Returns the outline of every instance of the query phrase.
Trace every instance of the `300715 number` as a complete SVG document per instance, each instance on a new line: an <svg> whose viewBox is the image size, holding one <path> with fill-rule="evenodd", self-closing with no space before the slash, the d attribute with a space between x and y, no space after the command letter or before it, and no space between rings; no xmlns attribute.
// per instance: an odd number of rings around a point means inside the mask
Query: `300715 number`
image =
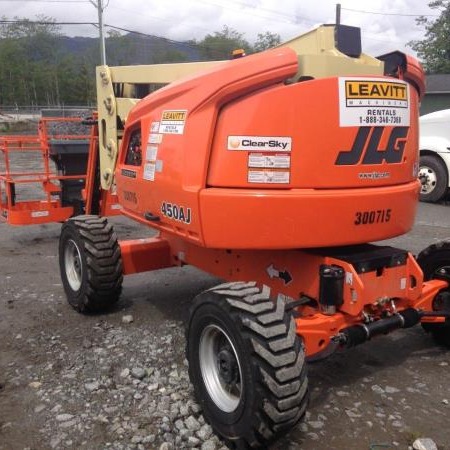
<svg viewBox="0 0 450 450"><path fill-rule="evenodd" d="M388 223L391 219L391 209L380 209L382 210L360 211L355 213L355 217L354 224L357 225L367 225L379 223Z"/></svg>

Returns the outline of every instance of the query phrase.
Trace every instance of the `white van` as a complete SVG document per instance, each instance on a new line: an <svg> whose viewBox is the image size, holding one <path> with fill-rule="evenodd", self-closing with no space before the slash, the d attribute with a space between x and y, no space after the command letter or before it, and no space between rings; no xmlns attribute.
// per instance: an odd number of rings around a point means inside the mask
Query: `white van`
<svg viewBox="0 0 450 450"><path fill-rule="evenodd" d="M450 186L450 113L450 109L438 111L420 117L419 121L420 125L420 137L419 141L420 159L419 178L422 184L420 196L420 201L431 202L436 202L442 199L446 194Z"/></svg>

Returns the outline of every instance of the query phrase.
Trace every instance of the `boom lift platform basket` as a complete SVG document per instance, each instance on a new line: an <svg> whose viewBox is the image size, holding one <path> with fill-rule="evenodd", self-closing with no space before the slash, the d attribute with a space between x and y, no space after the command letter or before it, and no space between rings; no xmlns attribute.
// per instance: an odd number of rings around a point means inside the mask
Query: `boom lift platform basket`
<svg viewBox="0 0 450 450"><path fill-rule="evenodd" d="M98 178L97 174L98 142L96 127L85 127L83 118L57 117L44 117L39 120L37 135L18 135L0 136L0 217L10 225L20 225L61 222L76 214L96 212L100 214L100 207L105 215L113 215L117 213L118 206L113 195L105 191L101 194L103 202L94 207L93 202L95 198L99 199ZM60 132L62 130L74 131L72 134Z"/></svg>

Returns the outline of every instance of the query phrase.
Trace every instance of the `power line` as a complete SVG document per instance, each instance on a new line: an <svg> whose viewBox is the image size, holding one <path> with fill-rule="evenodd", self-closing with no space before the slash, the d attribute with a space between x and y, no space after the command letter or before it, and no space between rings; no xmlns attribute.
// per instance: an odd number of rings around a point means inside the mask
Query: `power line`
<svg viewBox="0 0 450 450"><path fill-rule="evenodd" d="M190 41L181 41L172 39L165 37L133 30L109 24L104 24L105 27L121 31L128 33L146 37L158 39L167 43L174 44L198 50L199 49L208 50L211 54L215 54L219 55L219 52L209 46L200 44ZM97 22L62 22L40 21L18 20L0 20L0 24L8 24L19 23L43 25L87 25L98 26ZM369 40L381 42L391 42L402 43L402 41L396 40L383 40L372 37L373 35L367 33L364 34L364 38Z"/></svg>
<svg viewBox="0 0 450 450"><path fill-rule="evenodd" d="M114 9L117 10L133 15L137 15L141 17L144 15L145 19L149 18L156 21L161 22L161 21L170 23L179 22L174 19L169 20L169 19L149 14L146 12L144 13L129 9L122 8L115 6L110 5L110 9ZM189 27L209 33L216 31L216 30L209 29L194 25L191 22Z"/></svg>
<svg viewBox="0 0 450 450"><path fill-rule="evenodd" d="M127 29L125 28L107 24L104 24L104 26L110 28L134 34L157 39L161 40L168 43L175 44L191 48L196 50L201 49L208 50L211 54L215 54L222 57L222 53L206 45L198 44L193 42L181 41L175 40L160 36ZM45 25L89 25L98 26L98 23L94 22L61 22L41 21L19 20L0 20L0 24L22 24Z"/></svg>
<svg viewBox="0 0 450 450"><path fill-rule="evenodd" d="M175 40L160 36L145 33L131 30L122 27L118 27L113 25L105 24L105 28L106 27L130 33L147 37L154 38L161 40L168 43L180 45L191 48L196 50L201 49L207 50L213 54L220 56L223 54L206 45L199 44L191 42Z"/></svg>
<svg viewBox="0 0 450 450"><path fill-rule="evenodd" d="M341 9L344 10L359 13L378 15L389 16L393 16L414 17L439 17L439 15L433 14L414 14L392 13L387 13L371 11L362 10L347 8L342 7Z"/></svg>
<svg viewBox="0 0 450 450"><path fill-rule="evenodd" d="M88 3L89 0L21 0L21 2L40 3ZM14 0L0 0L0 2L11 2Z"/></svg>
<svg viewBox="0 0 450 450"><path fill-rule="evenodd" d="M311 19L297 14L292 15L284 13L274 10L262 7L255 8L248 4L244 2L236 1L229 1L228 4L233 4L240 8L244 7L252 10L251 13L247 13L241 9L238 10L242 13L249 14L253 16L257 16L266 19L270 19L266 15L262 15L257 13L259 11L265 12L272 15L276 15L284 19L287 23L298 24L302 20L311 23L316 23L317 21ZM231 8L222 4L213 1L201 0L196 0L202 3L208 4L219 7L223 9L227 9L236 11L236 8Z"/></svg>
<svg viewBox="0 0 450 450"><path fill-rule="evenodd" d="M99 25L95 22L62 22L42 21L20 20L0 20L0 24L20 24L53 25L92 25L96 26Z"/></svg>
<svg viewBox="0 0 450 450"><path fill-rule="evenodd" d="M0 20L0 24L22 24L45 25L92 25L96 26L99 25L95 22L63 22L41 21L19 20ZM104 24L106 27L142 36L161 39L165 41L170 43L181 44L193 47L202 47L201 45L188 42L184 41L179 41L156 35L149 34L120 27L113 25L108 24Z"/></svg>
<svg viewBox="0 0 450 450"><path fill-rule="evenodd" d="M384 39L380 39L372 37L369 37L374 35L371 35L365 34L363 38L364 40L368 40L387 43L393 44L391 43L404 44L404 41L395 39L388 39L390 40Z"/></svg>

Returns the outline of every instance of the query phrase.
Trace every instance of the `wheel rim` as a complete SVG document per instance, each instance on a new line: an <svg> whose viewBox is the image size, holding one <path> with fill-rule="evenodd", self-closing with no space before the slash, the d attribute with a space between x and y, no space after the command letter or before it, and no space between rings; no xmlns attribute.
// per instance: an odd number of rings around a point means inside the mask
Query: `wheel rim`
<svg viewBox="0 0 450 450"><path fill-rule="evenodd" d="M437 176L435 171L431 168L427 166L421 166L419 172L419 179L421 183L421 193L426 195L431 193L435 189L437 182Z"/></svg>
<svg viewBox="0 0 450 450"><path fill-rule="evenodd" d="M66 277L69 284L72 290L76 291L80 289L82 282L82 260L80 251L76 243L72 240L68 240L65 248L64 255L64 264Z"/></svg>
<svg viewBox="0 0 450 450"><path fill-rule="evenodd" d="M447 266L439 266L434 272L434 276L449 276L450 274L450 266L446 265Z"/></svg>
<svg viewBox="0 0 450 450"><path fill-rule="evenodd" d="M203 380L209 395L218 408L225 412L230 413L237 409L242 396L242 372L238 356L234 346L231 340L225 331L217 325L208 325L203 331L200 338L199 353L200 368Z"/></svg>

